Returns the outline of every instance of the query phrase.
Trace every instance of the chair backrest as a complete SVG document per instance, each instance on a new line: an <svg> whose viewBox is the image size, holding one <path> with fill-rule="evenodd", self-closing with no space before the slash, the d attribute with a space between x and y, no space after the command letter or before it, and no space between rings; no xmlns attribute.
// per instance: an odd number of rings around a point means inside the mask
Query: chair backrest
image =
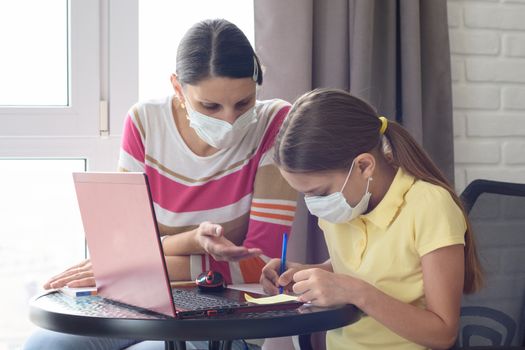
<svg viewBox="0 0 525 350"><path fill-rule="evenodd" d="M485 287L476 294L465 296L462 301L461 322L456 348L477 346L504 347L524 345L525 311L525 184L510 183L487 180L475 180L460 194L469 215L480 258L485 274Z"/></svg>

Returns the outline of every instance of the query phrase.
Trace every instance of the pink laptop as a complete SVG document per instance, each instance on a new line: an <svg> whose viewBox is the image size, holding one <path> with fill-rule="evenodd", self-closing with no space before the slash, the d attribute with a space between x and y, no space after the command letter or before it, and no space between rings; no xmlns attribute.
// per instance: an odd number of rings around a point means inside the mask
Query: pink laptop
<svg viewBox="0 0 525 350"><path fill-rule="evenodd" d="M204 317L225 313L266 311L270 310L296 308L302 304L298 302L291 302L269 305L259 305L247 303L244 299L245 292L231 289L226 289L220 292L204 293L194 287L171 288L169 281L146 174L140 173L73 173L77 197L99 295L112 300L173 317ZM250 293L253 297L258 295Z"/></svg>

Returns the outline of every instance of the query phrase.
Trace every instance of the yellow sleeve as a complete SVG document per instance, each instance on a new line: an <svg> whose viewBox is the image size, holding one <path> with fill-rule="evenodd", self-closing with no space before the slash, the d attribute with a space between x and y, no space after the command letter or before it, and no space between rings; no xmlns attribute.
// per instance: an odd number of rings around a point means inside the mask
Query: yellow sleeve
<svg viewBox="0 0 525 350"><path fill-rule="evenodd" d="M463 213L446 189L431 184L424 192L417 204L417 208L415 214L415 225L414 236L416 249L420 256L424 255L439 248L457 244L465 244L466 221Z"/></svg>

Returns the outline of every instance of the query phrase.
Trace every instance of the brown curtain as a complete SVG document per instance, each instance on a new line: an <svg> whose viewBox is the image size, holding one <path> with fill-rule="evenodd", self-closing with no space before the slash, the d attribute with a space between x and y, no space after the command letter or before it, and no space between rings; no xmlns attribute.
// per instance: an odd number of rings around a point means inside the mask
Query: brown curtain
<svg viewBox="0 0 525 350"><path fill-rule="evenodd" d="M454 170L450 60L446 0L254 0L255 12L255 45L266 76L258 98L282 98L292 102L302 93L318 87L331 87L345 89L368 101L377 108L379 113L402 123L426 150L449 179L453 181ZM323 261L327 256L324 240L317 227L316 220L309 215L301 202L291 239L295 248L291 255L297 259L309 262Z"/></svg>
<svg viewBox="0 0 525 350"><path fill-rule="evenodd" d="M447 18L446 0L255 0L255 46L263 65L265 80L260 92L259 98L279 97L292 102L302 93L318 87L331 87L345 89L368 101L377 108L379 113L402 123L426 150L445 174L452 182L454 172L450 59ZM317 242L308 242L316 252Z"/></svg>

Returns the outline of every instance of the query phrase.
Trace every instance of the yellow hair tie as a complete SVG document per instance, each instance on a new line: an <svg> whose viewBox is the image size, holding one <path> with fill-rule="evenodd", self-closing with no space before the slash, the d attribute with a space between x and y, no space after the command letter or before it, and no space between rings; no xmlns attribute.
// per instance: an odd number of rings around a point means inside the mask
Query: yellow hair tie
<svg viewBox="0 0 525 350"><path fill-rule="evenodd" d="M383 116L380 116L379 118L381 122L381 126L379 131L380 135L383 135L385 132L387 128L388 124L388 119Z"/></svg>

